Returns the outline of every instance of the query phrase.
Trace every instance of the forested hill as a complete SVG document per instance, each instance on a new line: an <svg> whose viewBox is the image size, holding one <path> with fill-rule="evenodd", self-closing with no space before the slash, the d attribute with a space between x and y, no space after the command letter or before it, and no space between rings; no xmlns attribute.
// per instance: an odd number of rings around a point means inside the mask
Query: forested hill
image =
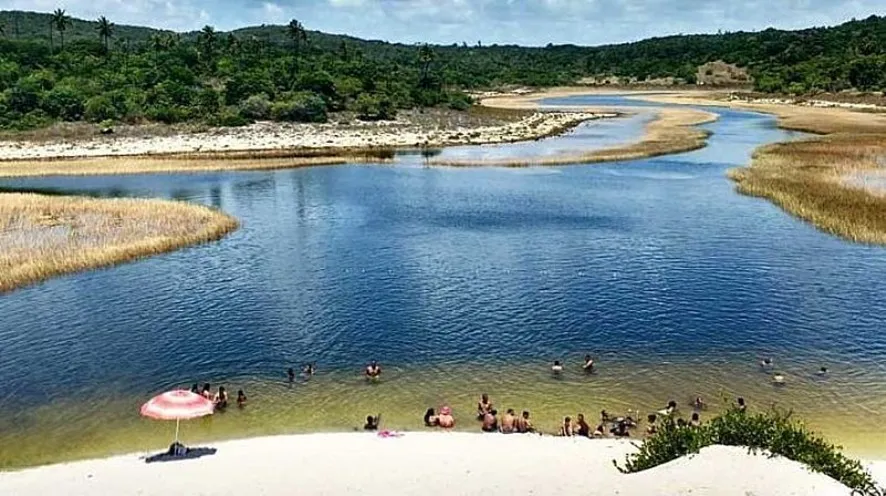
<svg viewBox="0 0 886 496"><path fill-rule="evenodd" d="M296 20L288 26L258 26L222 33L208 26L199 32L177 33L146 28L72 19L62 11L51 14L0 11L0 127L31 127L55 120L103 119L179 121L199 118L233 123L271 116L293 120L322 120L328 110L351 109L365 118L389 118L398 108L435 105L463 108L467 103L460 90L512 84L542 86L569 84L586 78L636 80L671 78L690 84L696 83L701 65L719 60L738 66L748 73L758 91L805 93L823 91L886 89L886 17L873 16L834 27L789 31L770 29L759 32L669 36L625 44L591 47L567 45L535 47L467 45L417 46L366 40L305 30Z"/></svg>

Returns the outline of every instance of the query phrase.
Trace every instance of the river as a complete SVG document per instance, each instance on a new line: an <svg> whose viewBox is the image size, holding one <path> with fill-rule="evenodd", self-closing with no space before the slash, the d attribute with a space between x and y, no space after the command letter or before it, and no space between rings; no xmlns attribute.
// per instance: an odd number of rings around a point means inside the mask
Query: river
<svg viewBox="0 0 886 496"><path fill-rule="evenodd" d="M540 426L552 431L565 414L659 410L671 398L683 405L699 394L716 410L741 394L755 408L785 407L854 454L882 456L886 438L880 426L886 421L886 332L886 260L883 249L850 243L820 232L762 200L736 194L725 170L746 163L756 146L797 137L776 127L771 116L715 108L721 119L705 127L713 132L708 147L694 152L642 160L581 166L530 168L428 168L415 156L403 156L394 165L345 165L262 172L39 178L0 181L2 188L76 194L172 198L215 206L241 219L242 228L223 240L112 268L62 277L0 297L0 468L159 448L168 443L173 426L138 417L138 405L160 391L200 381L247 391L249 407L182 424L184 440L193 444L229 437L355 428L366 415L381 412L385 427L418 430L424 409L450 403L463 430L480 430L471 418L479 393L488 392L499 408L529 409ZM617 120L590 122L565 135L531 143L443 150L444 155L470 157L546 152L622 142L638 135L646 115ZM385 369L381 383L369 386L359 376L363 364L377 358ZM317 376L288 385L285 369L317 361ZM757 363L770 356L788 384L775 387ZM557 104L631 104L620 97L572 97ZM598 361L596 374L582 374L579 363L587 352ZM556 378L548 372L553 359L565 362L568 371ZM830 370L824 378L814 374L823 365Z"/></svg>

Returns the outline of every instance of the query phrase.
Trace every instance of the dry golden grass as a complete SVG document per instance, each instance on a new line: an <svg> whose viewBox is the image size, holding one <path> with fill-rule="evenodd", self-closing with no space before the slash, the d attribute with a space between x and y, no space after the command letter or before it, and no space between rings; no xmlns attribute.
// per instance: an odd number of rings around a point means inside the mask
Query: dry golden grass
<svg viewBox="0 0 886 496"><path fill-rule="evenodd" d="M640 96L641 99L665 103L715 105L773 114L777 117L778 127L823 135L806 140L768 145L756 150L750 166L729 171L729 177L735 181L739 192L748 195L766 198L793 215L809 222L822 230L855 242L886 245L886 195L882 189L866 188L864 178L874 178L871 182L883 185L882 175L886 161L886 114L842 108L828 108L794 105L728 101L722 92Z"/></svg>
<svg viewBox="0 0 886 496"><path fill-rule="evenodd" d="M73 175L142 174L175 172L182 173L190 173L216 171L268 170L349 163L368 160L368 156L295 156L287 157L291 152L271 150L267 151L216 153L182 154L159 156L137 156L82 158L65 158L30 160L0 161L0 177L15 177ZM372 157L377 160L383 157Z"/></svg>
<svg viewBox="0 0 886 496"><path fill-rule="evenodd" d="M737 184L737 190L743 194L767 198L790 213L813 224L820 229L856 242L886 244L886 196L864 188L861 184L850 182L847 178L882 169L881 161L886 155L886 134L855 134L841 133L810 140L775 144L762 147L755 152L751 166L730 170L729 175Z"/></svg>
<svg viewBox="0 0 886 496"><path fill-rule="evenodd" d="M130 199L97 199L81 197L56 197L31 194L1 194L0 199L0 293L41 281L54 276L116 264L177 249L185 246L219 239L237 227L238 223L234 218L206 207L173 201Z"/></svg>
<svg viewBox="0 0 886 496"><path fill-rule="evenodd" d="M642 139L636 143L586 152L540 157L517 157L513 158L480 160L476 159L464 160L439 159L430 161L430 165L457 166L492 166L507 167L544 166L583 164L637 159L695 150L705 146L710 132L694 127L701 124L712 122L717 119L716 114L693 109L683 109L665 108L659 110L657 117L647 125Z"/></svg>

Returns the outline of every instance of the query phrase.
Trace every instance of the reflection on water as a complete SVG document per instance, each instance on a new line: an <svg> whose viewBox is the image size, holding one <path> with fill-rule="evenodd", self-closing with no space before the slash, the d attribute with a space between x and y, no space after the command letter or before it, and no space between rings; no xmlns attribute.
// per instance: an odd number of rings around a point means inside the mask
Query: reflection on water
<svg viewBox="0 0 886 496"><path fill-rule="evenodd" d="M561 416L582 411L593 418L600 409L659 408L671 397L682 403L699 393L713 403L742 393L754 406L785 405L857 453L883 448L886 438L873 427L886 421L886 336L879 330L886 308L886 263L882 249L850 244L823 234L761 200L739 196L724 175L726 168L746 162L755 145L788 138L761 115L722 111L709 147L692 153L633 162L544 169L462 169L356 165L264 172L4 180L4 187L94 194L176 198L216 206L241 219L243 227L225 240L110 269L63 277L0 297L0 465L15 465L137 449L154 449L168 442L169 426L136 417L138 404L158 391L199 381L248 390L249 408L186 424L186 440L320 429L349 429L368 414L380 411L390 427L419 428L420 414L429 406L451 403L466 430L476 394L487 391L505 407L530 408L539 423L552 429ZM602 369L592 378L572 373L556 381L545 372L552 359L577 360L587 351L598 357ZM290 389L281 381L286 367L317 360L322 374ZM356 377L362 363L375 357L386 366L384 383L370 388ZM775 390L755 362L772 355L789 386ZM811 373L824 364L833 372L819 381Z"/></svg>

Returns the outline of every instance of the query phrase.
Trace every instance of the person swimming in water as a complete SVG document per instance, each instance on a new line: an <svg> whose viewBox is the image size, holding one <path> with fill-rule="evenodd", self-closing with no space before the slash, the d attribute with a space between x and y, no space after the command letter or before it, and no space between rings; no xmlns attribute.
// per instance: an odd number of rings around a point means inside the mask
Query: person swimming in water
<svg viewBox="0 0 886 496"><path fill-rule="evenodd" d="M773 365L773 361L770 357L766 357L762 359L760 363L760 367L764 369L771 368Z"/></svg>
<svg viewBox="0 0 886 496"><path fill-rule="evenodd" d="M817 372L816 374L819 376L823 376L827 375L828 371L828 370L826 367L822 366Z"/></svg>
<svg viewBox="0 0 886 496"><path fill-rule="evenodd" d="M481 428L483 432L491 433L494 432L498 432L499 428L497 414L497 410L492 409L487 412L484 415Z"/></svg>
<svg viewBox="0 0 886 496"><path fill-rule="evenodd" d="M594 371L594 361L591 356L589 354L584 356L584 363L582 367L585 372L590 373Z"/></svg>
<svg viewBox="0 0 886 496"><path fill-rule="evenodd" d="M672 400L670 400L667 405L665 409L659 411L660 414L667 416L673 415L676 411L677 409L677 405L676 401Z"/></svg>
<svg viewBox="0 0 886 496"><path fill-rule="evenodd" d="M214 406L215 410L223 410L227 407L228 403L228 395L224 386L220 386L218 390L213 399Z"/></svg>
<svg viewBox="0 0 886 496"><path fill-rule="evenodd" d="M737 400L737 409L741 412L745 412L747 408L747 406L744 398L742 397L738 397Z"/></svg>
<svg viewBox="0 0 886 496"><path fill-rule="evenodd" d="M772 378L772 382L776 385L784 385L785 383L785 376L779 373L775 373Z"/></svg>
<svg viewBox="0 0 886 496"><path fill-rule="evenodd" d="M707 407L706 406L704 402L700 396L697 396L693 402L693 408L696 410L703 410Z"/></svg>
<svg viewBox="0 0 886 496"><path fill-rule="evenodd" d="M309 364L305 364L302 368L302 375L308 378L311 377L315 374L316 368L314 363L307 363Z"/></svg>
<svg viewBox="0 0 886 496"><path fill-rule="evenodd" d="M366 422L363 428L366 431L377 431L379 427L381 414L376 414L378 415L374 417L370 415L366 417Z"/></svg>
<svg viewBox="0 0 886 496"><path fill-rule="evenodd" d="M554 374L559 374L563 371L563 367L559 360L555 360L553 365L552 365L551 369Z"/></svg>
<svg viewBox="0 0 886 496"><path fill-rule="evenodd" d="M493 408L493 404L489 398L488 394L482 394L477 406L478 420L482 421L487 413L491 412Z"/></svg>
<svg viewBox="0 0 886 496"><path fill-rule="evenodd" d="M246 406L248 400L245 394L244 390L240 389L242 390L238 390L237 401L237 403L238 407L242 408Z"/></svg>
<svg viewBox="0 0 886 496"><path fill-rule="evenodd" d="M365 375L368 380L374 381L379 379L382 372L381 368L377 361L373 360L367 366L365 370Z"/></svg>

